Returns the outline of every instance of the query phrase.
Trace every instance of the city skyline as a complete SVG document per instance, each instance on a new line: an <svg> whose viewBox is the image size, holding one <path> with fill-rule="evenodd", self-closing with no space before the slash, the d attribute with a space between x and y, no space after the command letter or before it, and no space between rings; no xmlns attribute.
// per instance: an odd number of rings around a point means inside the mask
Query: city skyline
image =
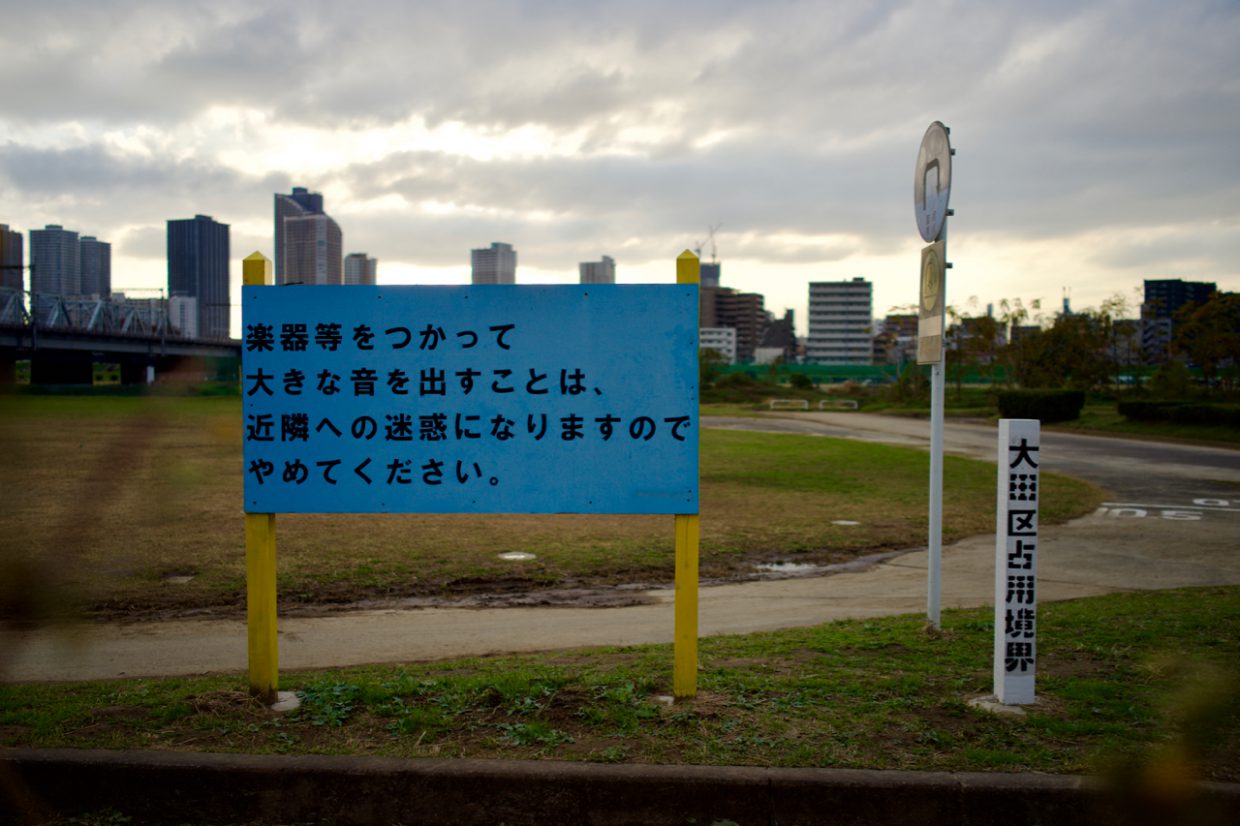
<svg viewBox="0 0 1240 826"><path fill-rule="evenodd" d="M1002 319L1006 313L1018 314L1027 323L1049 325L1060 312L1075 314L1100 309L1093 306L1071 306L1070 289L1064 289L1059 303L1045 306L1040 298L1025 302L1018 296L1006 306L1000 306L989 296L970 296L965 303L948 303L948 308L963 318L993 316ZM1233 292L1224 284L1200 281L1191 277L1145 278L1133 285L1126 295L1120 290L1110 296L1123 296L1127 303L1120 307L1121 315L1114 317L1137 320L1145 313L1152 284L1165 285L1163 289L1187 291L1188 301L1205 301L1210 291ZM562 277L555 281L537 280L518 282L515 276L517 251L514 245L493 241L489 247L471 249L472 283L534 284L567 282L570 278ZM344 256L341 284L376 285L378 260L365 253L354 252ZM604 255L601 262L579 262L576 283L614 283L615 261ZM104 273L110 272L110 244L74 231L66 231L58 224L34 230L43 236L49 231L78 239L79 262L83 260L87 243L102 248ZM701 261L701 287L724 293L741 293L737 289L720 283L721 262ZM916 311L914 304L893 305L884 311L871 301L869 318L879 324L885 316L896 316ZM3 248L7 261L21 253L23 233L0 223L0 230L16 241L15 249ZM174 288L170 276L165 285L155 289L139 286L138 291L155 292L171 297L188 294ZM806 283L809 313L812 318L815 290L824 286L823 282L810 281ZM863 282L872 295L873 285L861 275L829 283ZM210 216L197 215L194 219L166 221L169 226L204 220L214 224ZM6 272L29 273L30 265L6 264ZM105 298L109 293L121 295L134 288L121 285L101 292ZM805 342L812 336L812 327L795 333ZM757 299L760 306L765 296L761 293L742 293ZM174 264L170 243L167 263L170 272ZM85 266L79 263L80 280L86 279ZM100 293L79 287L77 291L83 295ZM26 281L21 288L30 290L29 276L21 275ZM792 307L784 307L785 316L796 313ZM234 302L224 304L217 302L214 306L239 306ZM228 224L223 225L226 249ZM768 316L778 320L778 313L767 311ZM1106 311L1113 312L1118 308L1112 304ZM219 321L209 325L218 330ZM317 215L331 222L330 216ZM1174 302L1178 308L1185 300ZM480 271L485 272L482 278L477 277ZM1162 311L1160 318L1169 315Z"/></svg>
<svg viewBox="0 0 1240 826"><path fill-rule="evenodd" d="M469 283L465 251L487 238L507 238L523 255L518 283L574 283L577 264L607 250L625 264L619 282L671 282L676 254L714 235L727 287L765 295L768 309L791 307L806 334L808 283L862 277L874 283L874 315L916 302L920 242L912 218L912 169L921 135L933 119L951 126L955 157L947 300L958 306L1017 298L1055 308L1067 287L1074 307L1096 306L1117 292L1135 302L1142 280L1180 277L1240 290L1240 58L1240 8L1221 2L1094 4L893 3L625 6L492 3L479 27L476 9L427 9L364 1L348 16L326 4L225 9L182 3L105 10L67 0L74 27L34 6L14 8L5 22L6 106L0 118L0 220L23 231L53 223L84 228L111 242L116 288L158 288L164 280L163 222L172 216L208 212L233 226L232 284L239 285L241 257L256 249L273 259L270 194L298 183L323 194L353 247L384 259L383 283ZM488 60L468 59L477 44Z"/></svg>

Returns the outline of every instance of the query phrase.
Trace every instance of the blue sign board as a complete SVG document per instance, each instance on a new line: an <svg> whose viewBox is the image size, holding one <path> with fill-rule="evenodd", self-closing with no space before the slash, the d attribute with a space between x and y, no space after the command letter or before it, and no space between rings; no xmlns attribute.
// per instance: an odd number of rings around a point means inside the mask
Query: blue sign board
<svg viewBox="0 0 1240 826"><path fill-rule="evenodd" d="M698 513L697 285L470 286L243 286L244 510L253 513Z"/></svg>

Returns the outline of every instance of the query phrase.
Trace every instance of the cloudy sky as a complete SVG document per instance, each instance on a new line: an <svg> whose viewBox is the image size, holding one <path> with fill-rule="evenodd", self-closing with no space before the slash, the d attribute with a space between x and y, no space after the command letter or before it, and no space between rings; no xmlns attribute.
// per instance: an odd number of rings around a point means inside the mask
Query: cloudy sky
<svg viewBox="0 0 1240 826"><path fill-rule="evenodd" d="M300 185L319 191L343 230L346 249L378 257L381 283L468 283L468 249L503 240L518 247L521 283L574 283L578 261L615 257L621 282L670 282L677 253L705 239L712 225L725 285L764 293L768 310L794 309L804 334L808 282L864 276L875 283L875 314L917 301L920 238L912 214L913 169L922 134L934 119L951 127L954 159L948 300L969 312L1007 297L1057 307L1066 288L1077 310L1119 294L1131 301L1144 277L1183 277L1240 290L1240 8L1236 0L860 2L597 2L586 0L487 2L176 0L0 0L0 221L24 230L53 222L112 242L115 287L155 289L166 284L165 219L207 214L231 225L235 280L241 257L255 250L272 255L272 193Z"/></svg>

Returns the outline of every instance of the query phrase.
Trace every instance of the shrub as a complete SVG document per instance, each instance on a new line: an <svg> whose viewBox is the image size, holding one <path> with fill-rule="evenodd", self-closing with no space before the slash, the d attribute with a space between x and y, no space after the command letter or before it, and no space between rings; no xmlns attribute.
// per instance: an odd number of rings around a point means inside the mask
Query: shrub
<svg viewBox="0 0 1240 826"><path fill-rule="evenodd" d="M1118 402L1117 409L1118 413L1128 419L1135 421L1150 422L1169 421L1169 415L1166 411L1168 407L1178 405L1178 402L1155 401L1145 400L1131 400Z"/></svg>
<svg viewBox="0 0 1240 826"><path fill-rule="evenodd" d="M719 387L728 388L757 388L763 386L762 382L746 372L740 371L728 373L716 382Z"/></svg>
<svg viewBox="0 0 1240 826"><path fill-rule="evenodd" d="M1036 419L1044 423L1052 423L1078 419L1086 398L1084 392L1079 390L1010 390L999 392L997 401L1001 417L1010 418Z"/></svg>
<svg viewBox="0 0 1240 826"><path fill-rule="evenodd" d="M775 386L752 376L741 369L724 375L715 382L713 386L701 388L700 400L705 403L759 403L774 391Z"/></svg>
<svg viewBox="0 0 1240 826"><path fill-rule="evenodd" d="M1240 428L1240 406L1232 405L1191 402L1161 401L1125 401L1118 405L1118 412L1127 419L1145 422L1167 422L1177 424L1226 426Z"/></svg>
<svg viewBox="0 0 1240 826"><path fill-rule="evenodd" d="M1181 360L1173 359L1160 365L1150 379L1150 388L1155 395L1164 398L1184 398L1192 393L1192 377L1186 365Z"/></svg>

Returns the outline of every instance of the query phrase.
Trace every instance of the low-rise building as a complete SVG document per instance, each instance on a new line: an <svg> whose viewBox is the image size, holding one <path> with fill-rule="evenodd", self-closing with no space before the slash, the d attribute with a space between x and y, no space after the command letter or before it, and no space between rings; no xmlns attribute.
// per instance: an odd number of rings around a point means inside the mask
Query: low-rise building
<svg viewBox="0 0 1240 826"><path fill-rule="evenodd" d="M737 331L733 328L709 327L711 328L699 328L699 349L706 350L713 350L719 353L729 365L737 362Z"/></svg>

